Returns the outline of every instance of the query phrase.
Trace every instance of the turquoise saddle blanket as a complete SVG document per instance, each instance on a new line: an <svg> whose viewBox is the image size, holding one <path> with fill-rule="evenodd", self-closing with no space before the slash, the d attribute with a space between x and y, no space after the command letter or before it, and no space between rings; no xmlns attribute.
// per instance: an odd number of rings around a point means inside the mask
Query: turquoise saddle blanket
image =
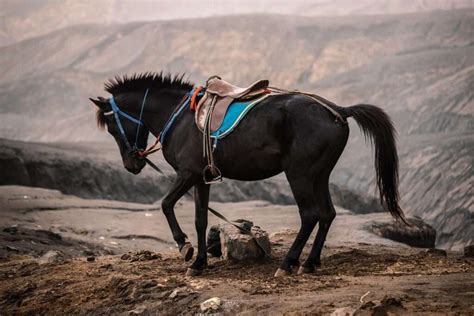
<svg viewBox="0 0 474 316"><path fill-rule="evenodd" d="M266 98L267 94L265 96L255 99L248 101L242 101L238 100L231 103L227 109L226 113L220 127L218 129L211 133L211 137L215 139L219 139L223 138L231 133L238 125L250 110L257 104L261 101Z"/></svg>

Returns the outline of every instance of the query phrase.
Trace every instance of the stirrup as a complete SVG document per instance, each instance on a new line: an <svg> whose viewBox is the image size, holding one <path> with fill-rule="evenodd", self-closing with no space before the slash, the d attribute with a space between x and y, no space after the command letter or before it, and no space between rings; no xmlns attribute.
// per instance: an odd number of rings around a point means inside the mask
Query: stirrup
<svg viewBox="0 0 474 316"><path fill-rule="evenodd" d="M203 173L203 179L206 185L207 184L214 184L221 183L222 181L222 176L220 170L215 166L208 165L204 168Z"/></svg>

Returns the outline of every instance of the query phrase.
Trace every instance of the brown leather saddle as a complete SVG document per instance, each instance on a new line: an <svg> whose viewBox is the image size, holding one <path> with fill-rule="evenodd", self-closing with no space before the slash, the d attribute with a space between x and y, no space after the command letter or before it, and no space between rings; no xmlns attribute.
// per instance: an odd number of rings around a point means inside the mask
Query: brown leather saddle
<svg viewBox="0 0 474 316"><path fill-rule="evenodd" d="M204 94L200 100L196 107L195 120L196 124L203 134L203 152L204 156L207 160L207 165L203 171L203 179L205 183L210 184L218 183L222 181L222 176L220 170L215 164L213 154L216 144L212 142L211 133L220 127L227 111L229 107L234 100L247 100L259 96L268 92L269 80L260 80L244 88L238 87L227 82L216 76L212 76L207 80Z"/></svg>
<svg viewBox="0 0 474 316"><path fill-rule="evenodd" d="M220 77L214 76L207 80L204 94L197 106L195 116L195 120L196 124L201 131L205 130L206 119L210 113L209 121L211 133L220 127L229 106L234 100L245 100L254 98L266 93L269 85L269 80L260 80L255 82L249 86L244 88L233 85L223 80Z"/></svg>

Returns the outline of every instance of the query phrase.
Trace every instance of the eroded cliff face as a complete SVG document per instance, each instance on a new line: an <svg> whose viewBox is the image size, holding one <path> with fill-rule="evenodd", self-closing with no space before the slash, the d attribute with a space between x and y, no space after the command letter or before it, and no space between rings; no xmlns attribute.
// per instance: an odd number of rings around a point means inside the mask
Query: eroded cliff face
<svg viewBox="0 0 474 316"><path fill-rule="evenodd" d="M19 185L59 190L63 193L91 199L96 198L145 203L153 203L164 197L175 174L158 153L153 158L166 173L166 177L149 168L145 168L139 175L132 175L123 168L118 150L112 146L99 143L63 143L49 144L22 142L0 139L0 185ZM247 182L227 180L220 184L212 187L211 200L219 202L238 202L250 200L260 200L283 205L294 204L294 200L289 186L283 174L263 181ZM348 209L354 209L355 213L363 214L383 211L376 200L367 195L359 194L335 185L331 185L334 203Z"/></svg>

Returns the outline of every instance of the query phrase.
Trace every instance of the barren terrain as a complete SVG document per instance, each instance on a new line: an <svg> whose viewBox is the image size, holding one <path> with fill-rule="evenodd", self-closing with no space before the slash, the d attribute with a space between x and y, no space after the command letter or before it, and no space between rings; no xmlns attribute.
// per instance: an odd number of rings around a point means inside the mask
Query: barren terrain
<svg viewBox="0 0 474 316"><path fill-rule="evenodd" d="M158 205L149 205L106 200L86 200L52 190L15 186L0 186L1 215L0 252L0 305L3 313L68 314L74 313L175 314L196 313L200 311L200 303L212 297L221 298L220 310L227 314L311 313L354 312L375 313L384 310L396 313L417 312L453 313L472 314L474 310L474 260L459 253L413 248L372 234L366 230L368 223L390 221L388 214L378 213L357 215L340 208L323 253L322 266L315 274L274 279L273 275L294 237L299 221L296 206L280 206L261 201L250 201L239 203L212 203L231 219L242 218L249 219L269 232L273 244L271 257L259 262L227 262L219 258L210 258L210 268L200 277L184 277L187 265L178 255L165 220ZM176 208L178 219L194 244L193 204L184 199ZM50 258L46 254L52 250L58 252L59 256ZM210 225L218 223L216 218L210 216ZM310 242L303 252L303 258L308 253Z"/></svg>

